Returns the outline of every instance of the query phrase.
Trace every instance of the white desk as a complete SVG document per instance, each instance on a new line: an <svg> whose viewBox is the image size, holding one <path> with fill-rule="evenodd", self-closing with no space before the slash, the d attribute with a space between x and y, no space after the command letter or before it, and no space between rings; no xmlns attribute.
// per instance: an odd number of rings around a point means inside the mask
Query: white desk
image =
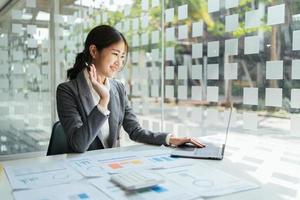
<svg viewBox="0 0 300 200"><path fill-rule="evenodd" d="M197 161L205 164L211 167L250 181L257 183L260 187L259 189L242 192L209 199L224 200L231 200L236 199L251 200L255 199L264 200L272 200L295 199L299 198L300 192L300 186L298 191L294 189L278 185L271 181L270 176L265 174L263 170L259 167L254 171L254 165L250 165L244 164L251 160L252 152L249 152L249 156L246 155L246 157L241 155L241 150L246 152L250 150L250 146L254 146L257 147L257 142L262 140L261 136L250 136L248 137L232 134L229 143L225 152L225 157L222 161L206 160L199 160ZM44 162L52 163L65 158L76 157L101 153L134 150L154 149L159 147L144 145L136 145L134 146L92 151L82 154L76 154L62 155L46 157L47 156L28 159L15 160L2 162L0 172L0 189L1 199L6 200L11 200L13 199L10 186L7 179L6 175L2 166L6 163L11 164L19 164L37 162L37 163ZM259 163L259 160L264 159L263 157L269 154L262 155L263 154L257 154L257 160L253 162ZM268 157L267 156L261 165L268 164ZM300 183L295 178L294 183L297 188ZM270 171L280 167L274 163L274 169L270 167ZM269 141L273 144L275 140L264 140L267 145ZM299 170L298 174L294 174L296 178L299 177ZM239 147L235 146L234 142L239 144ZM300 168L300 164L295 166ZM246 159L246 162L241 162ZM287 169L288 172L291 169ZM281 144L282 140L280 140Z"/></svg>

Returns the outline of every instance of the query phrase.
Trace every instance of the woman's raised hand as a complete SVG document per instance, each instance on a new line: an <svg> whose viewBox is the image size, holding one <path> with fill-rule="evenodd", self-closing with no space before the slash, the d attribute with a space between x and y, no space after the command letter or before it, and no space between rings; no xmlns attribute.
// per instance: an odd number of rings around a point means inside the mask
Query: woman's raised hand
<svg viewBox="0 0 300 200"><path fill-rule="evenodd" d="M107 108L107 106L109 102L110 96L109 92L109 88L105 85L107 80L108 81L110 81L106 78L100 78L102 77L97 74L96 68L94 64L91 64L88 71L90 80L94 89L97 93L99 95L100 99L99 103L102 107Z"/></svg>

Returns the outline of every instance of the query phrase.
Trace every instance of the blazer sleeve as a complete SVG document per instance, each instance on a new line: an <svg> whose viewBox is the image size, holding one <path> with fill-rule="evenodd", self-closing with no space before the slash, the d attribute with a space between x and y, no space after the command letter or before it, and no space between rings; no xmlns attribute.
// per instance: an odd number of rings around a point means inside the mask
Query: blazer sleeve
<svg viewBox="0 0 300 200"><path fill-rule="evenodd" d="M119 84L121 88L124 100L124 105L125 109L124 114L123 124L122 124L124 129L129 135L130 139L131 139L138 142L157 145L162 145L162 144L166 145L166 138L168 134L169 133L159 132L153 132L149 130L143 129L139 123L137 117L134 113L129 103L128 97L124 86L121 82Z"/></svg>
<svg viewBox="0 0 300 200"><path fill-rule="evenodd" d="M79 107L80 103L79 96L75 94L72 90L69 85L62 83L57 88L56 99L57 97L57 110L59 119L64 129L68 142L70 146L75 152L82 153L88 150L89 146L94 140L101 127L104 123L108 116L105 115L95 106L92 110L87 117L87 118L83 123L82 117L79 111Z"/></svg>

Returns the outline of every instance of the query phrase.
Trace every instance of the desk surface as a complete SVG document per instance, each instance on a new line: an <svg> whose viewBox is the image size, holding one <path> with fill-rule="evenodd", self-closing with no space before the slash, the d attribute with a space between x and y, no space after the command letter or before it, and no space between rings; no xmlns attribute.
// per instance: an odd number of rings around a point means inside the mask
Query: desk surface
<svg viewBox="0 0 300 200"><path fill-rule="evenodd" d="M238 177L257 183L260 187L259 189L242 192L214 198L209 199L224 200L242 199L245 200L252 199L267 200L300 199L300 174L299 176L300 167L299 144L292 141L282 142L284 141L278 139L264 138L261 136L248 136L237 134L231 134L231 138L228 142L225 152L225 157L222 161L206 160L198 160L197 162L205 164L215 169L218 169ZM111 152L120 152L131 150L139 150L154 149L159 147L144 145L136 145L134 146L86 152L85 154L75 154L52 156L46 157L46 156L27 159L16 160L1 162L0 165L0 189L1 199L12 200L12 192L5 173L3 167L4 164L8 164L21 165L25 163L30 163L34 162L39 163L49 162L50 163L68 158Z"/></svg>

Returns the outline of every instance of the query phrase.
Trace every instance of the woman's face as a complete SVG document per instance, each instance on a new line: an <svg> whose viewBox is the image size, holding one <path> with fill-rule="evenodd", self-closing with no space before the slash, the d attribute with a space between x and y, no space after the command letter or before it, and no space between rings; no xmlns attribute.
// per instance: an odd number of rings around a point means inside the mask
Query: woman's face
<svg viewBox="0 0 300 200"><path fill-rule="evenodd" d="M104 48L101 52L97 51L96 50L95 57L93 60L94 63L98 74L102 76L104 76L110 78L114 77L117 73L117 72L121 70L123 66L125 57L126 55L126 49L125 44L123 40L120 41L120 42L113 44L108 47Z"/></svg>

